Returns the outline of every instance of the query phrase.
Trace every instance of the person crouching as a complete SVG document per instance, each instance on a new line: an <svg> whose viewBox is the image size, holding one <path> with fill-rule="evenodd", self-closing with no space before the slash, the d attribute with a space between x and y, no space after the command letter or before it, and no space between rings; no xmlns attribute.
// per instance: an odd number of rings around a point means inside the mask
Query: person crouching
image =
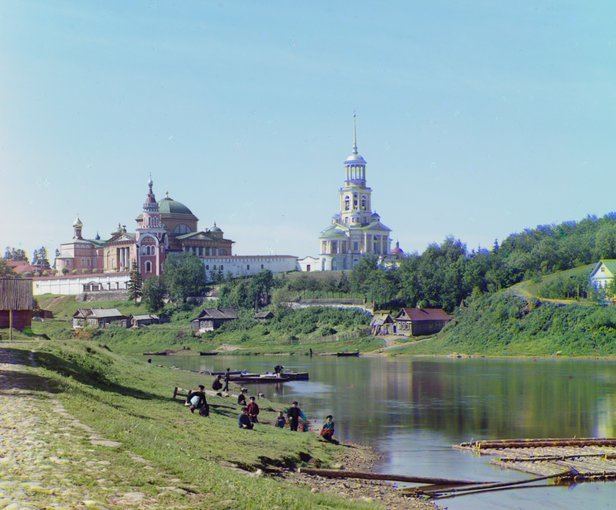
<svg viewBox="0 0 616 510"><path fill-rule="evenodd" d="M246 429L251 430L254 426L249 416L247 407L242 408L242 412L239 416L238 420L239 428L242 429Z"/></svg>

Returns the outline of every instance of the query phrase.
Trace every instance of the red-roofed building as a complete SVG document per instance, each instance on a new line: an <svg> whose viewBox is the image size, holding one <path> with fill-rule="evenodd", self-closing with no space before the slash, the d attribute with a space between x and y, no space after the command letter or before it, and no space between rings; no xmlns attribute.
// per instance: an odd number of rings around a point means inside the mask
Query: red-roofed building
<svg viewBox="0 0 616 510"><path fill-rule="evenodd" d="M32 265L26 260L6 260L7 265L17 274L22 275L28 272L31 276L35 271L40 271L40 268Z"/></svg>
<svg viewBox="0 0 616 510"><path fill-rule="evenodd" d="M435 308L402 308L396 318L397 328L397 332L402 334L407 333L411 336L418 336L435 334L442 330L443 328L453 317L446 313L444 310Z"/></svg>

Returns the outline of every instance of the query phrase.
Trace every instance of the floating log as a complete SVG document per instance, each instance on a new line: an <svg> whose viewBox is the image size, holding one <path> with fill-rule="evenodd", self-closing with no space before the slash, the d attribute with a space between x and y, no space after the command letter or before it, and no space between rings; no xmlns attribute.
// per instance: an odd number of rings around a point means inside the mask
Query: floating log
<svg viewBox="0 0 616 510"><path fill-rule="evenodd" d="M551 438L549 439L519 439L497 440L483 440L459 444L459 448L485 449L502 449L525 448L548 447L559 447L576 446L580 447L589 446L616 446L616 438Z"/></svg>
<svg viewBox="0 0 616 510"><path fill-rule="evenodd" d="M425 494L430 495L438 499L444 499L467 494L474 494L502 488L514 488L518 486L524 486L541 481L560 478L564 480L574 478L578 473L574 468L560 473L539 477L511 482L504 482L470 485L464 487L454 488L443 491L425 491Z"/></svg>
<svg viewBox="0 0 616 510"><path fill-rule="evenodd" d="M550 455L531 457L504 457L498 458L498 462L537 462L583 458L601 458L607 460L616 459L616 454L612 453L600 452L602 453L590 453L586 454L582 453L578 454Z"/></svg>
<svg viewBox="0 0 616 510"><path fill-rule="evenodd" d="M427 484L453 486L470 485L477 486L481 486L482 482L463 480L454 480L437 478L410 476L404 475L373 473L337 470L308 468L301 467L298 471L305 474L319 476L329 478L348 478L374 480L397 481L402 482Z"/></svg>

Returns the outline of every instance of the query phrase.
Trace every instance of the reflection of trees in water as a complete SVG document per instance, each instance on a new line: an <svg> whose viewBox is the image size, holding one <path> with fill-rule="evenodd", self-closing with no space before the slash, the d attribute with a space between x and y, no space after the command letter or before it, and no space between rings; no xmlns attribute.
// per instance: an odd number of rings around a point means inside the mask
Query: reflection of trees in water
<svg viewBox="0 0 616 510"><path fill-rule="evenodd" d="M259 390L286 404L297 397L309 416L320 418L330 413L336 416L337 432L343 439L369 443L393 432L425 429L444 434L453 442L463 439L486 437L562 437L592 435L613 435L615 431L616 389L615 364L584 361L446 360L392 360L381 358L338 359L316 358L311 360L298 358L285 361L283 365L296 366L310 371L311 381L329 385L329 391L298 395L289 386L263 387ZM260 358L215 360L216 369L228 366L258 370L271 369L269 359Z"/></svg>

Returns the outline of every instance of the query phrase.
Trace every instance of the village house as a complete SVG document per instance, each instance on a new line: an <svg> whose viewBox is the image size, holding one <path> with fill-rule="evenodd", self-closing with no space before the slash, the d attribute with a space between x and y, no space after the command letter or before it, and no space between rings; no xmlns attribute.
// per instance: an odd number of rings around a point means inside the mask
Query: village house
<svg viewBox="0 0 616 510"><path fill-rule="evenodd" d="M262 311L255 313L254 318L254 319L260 322L266 322L274 318L274 315L272 311Z"/></svg>
<svg viewBox="0 0 616 510"><path fill-rule="evenodd" d="M151 314L145 314L143 315L135 315L131 317L131 326L137 328L144 326L155 324L160 324L160 319L157 315Z"/></svg>
<svg viewBox="0 0 616 510"><path fill-rule="evenodd" d="M444 310L433 308L403 308L399 313L395 320L397 325L397 333L402 334L408 334L411 336L418 336L435 334L442 330L447 323L453 319Z"/></svg>
<svg viewBox="0 0 616 510"><path fill-rule="evenodd" d="M396 334L397 330L397 326L395 322L390 313L375 313L370 323L371 333L374 336L387 335Z"/></svg>
<svg viewBox="0 0 616 510"><path fill-rule="evenodd" d="M32 283L32 279L12 278L9 277L5 278L0 278L0 329L12 328L20 331L31 326L33 310Z"/></svg>
<svg viewBox="0 0 616 510"><path fill-rule="evenodd" d="M611 281L613 280L616 274L616 259L603 259L598 262L593 269L590 275L590 282L593 288L597 290L606 289Z"/></svg>
<svg viewBox="0 0 616 510"><path fill-rule="evenodd" d="M78 309L74 314L72 318L72 323L73 329L78 329L86 327L103 328L113 325L128 328L130 321L129 317L123 314L118 309L83 309Z"/></svg>
<svg viewBox="0 0 616 510"><path fill-rule="evenodd" d="M237 310L230 308L207 308L202 310L198 316L190 322L193 330L198 333L202 333L215 330L219 328L224 324L238 319Z"/></svg>

